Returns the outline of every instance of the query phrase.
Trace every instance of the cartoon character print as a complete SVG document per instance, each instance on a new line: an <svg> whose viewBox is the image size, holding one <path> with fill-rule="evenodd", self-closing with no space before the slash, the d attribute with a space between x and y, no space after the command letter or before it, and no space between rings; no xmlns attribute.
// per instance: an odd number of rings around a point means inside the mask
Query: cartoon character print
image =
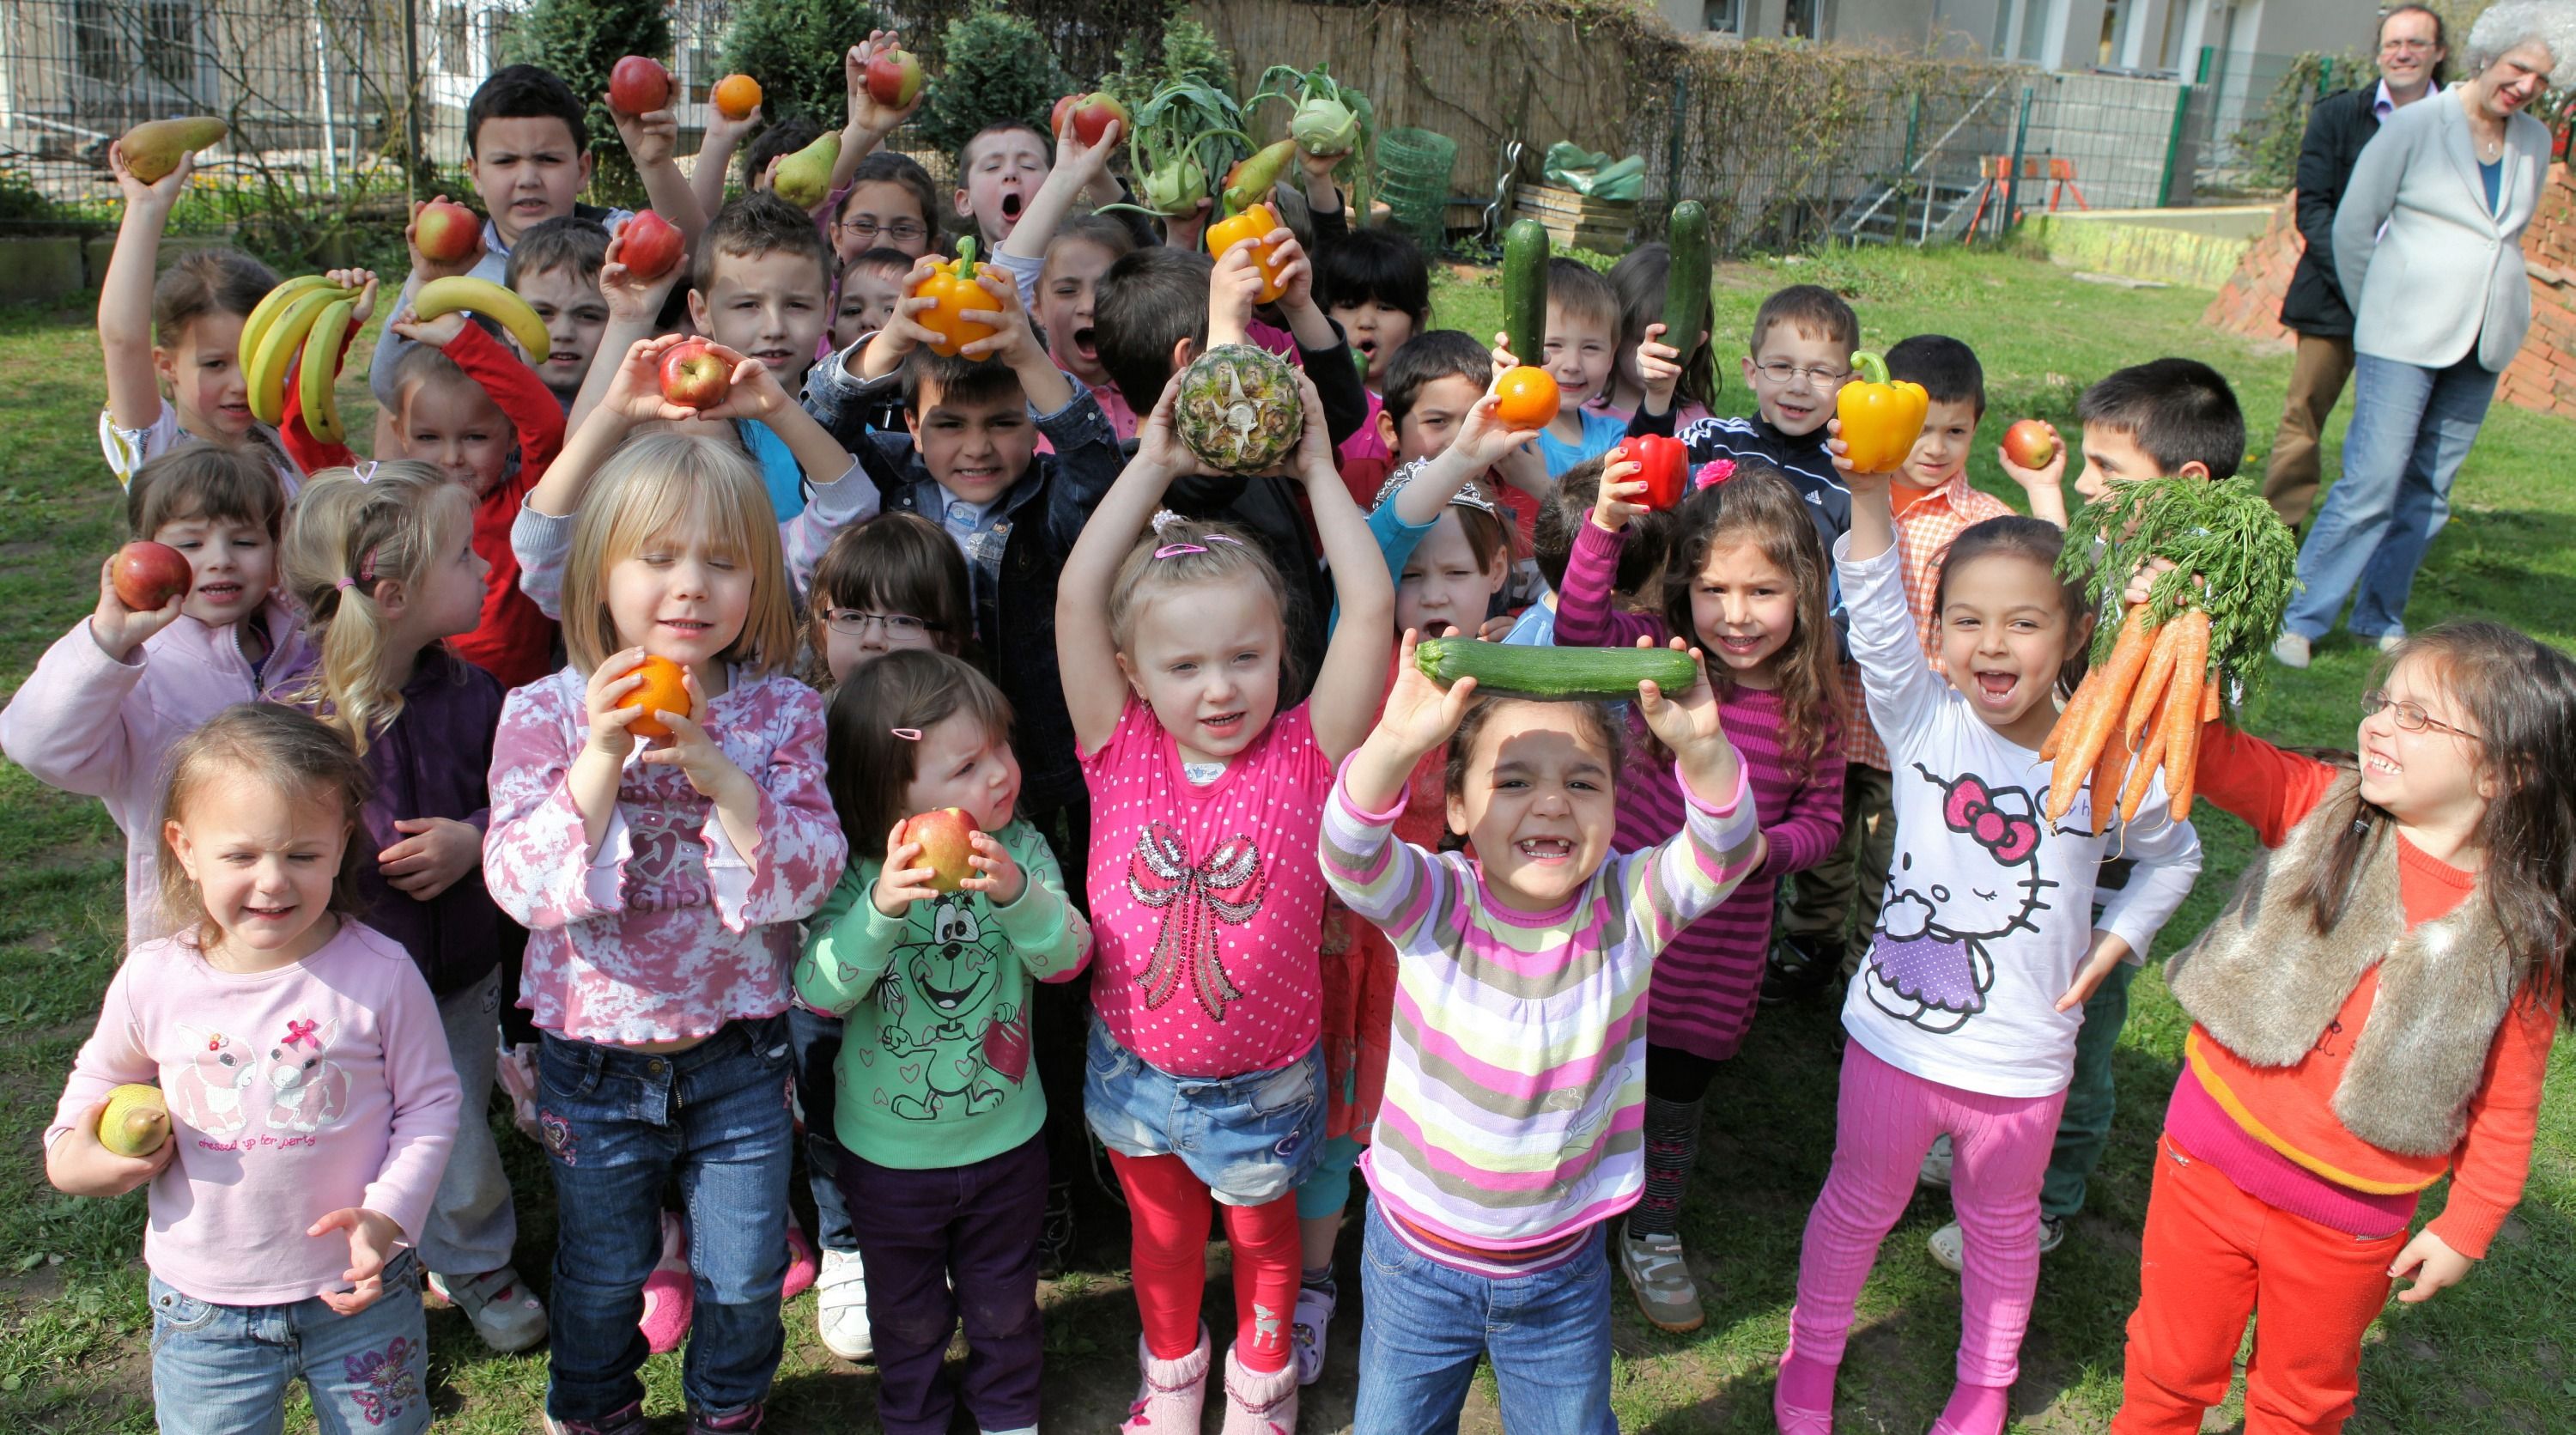
<svg viewBox="0 0 2576 1435"><path fill-rule="evenodd" d="M2025 788L1995 788L1971 774L1946 782L1918 762L1914 770L1945 791L1942 838L1961 859L1953 867L1975 863L1967 849L1980 849L1993 866L1991 882L1970 878L1960 891L1940 882L1921 889L1907 884L1915 856L1901 850L1864 975L1868 997L1877 1008L1928 1033L1955 1033L1982 1011L1995 977L1991 945L2015 931L2036 931L2035 915L2050 909L2042 893L2059 884L2039 875L2038 857L2043 831L2039 806Z"/></svg>
<svg viewBox="0 0 2576 1435"><path fill-rule="evenodd" d="M1146 990L1149 1010L1166 1005L1185 982L1211 1021L1223 1022L1229 1004L1243 994L1224 969L1219 948L1220 926L1241 926L1260 910L1267 889L1260 848L1251 836L1238 834L1221 841L1205 862L1192 865L1186 840L1177 830L1160 821L1147 824L1128 863L1127 885L1130 896L1141 905L1164 913L1150 960L1135 982Z"/></svg>
<svg viewBox="0 0 2576 1435"><path fill-rule="evenodd" d="M290 1017L260 1067L270 1100L266 1123L270 1130L312 1133L339 1120L347 1112L350 1082L346 1070L325 1055L339 1024L337 1020L319 1021L296 1015Z"/></svg>
<svg viewBox="0 0 2576 1435"><path fill-rule="evenodd" d="M241 1134L251 1122L250 1098L260 1075L253 1053L225 1033L209 1028L183 1023L177 1029L195 1053L171 1084L187 1123L202 1132L218 1138Z"/></svg>
<svg viewBox="0 0 2576 1435"><path fill-rule="evenodd" d="M996 932L986 932L971 894L955 894L935 899L930 940L899 945L875 996L890 1019L880 1032L881 1045L903 1063L897 1070L904 1082L919 1088L893 1097L888 1108L900 1119L922 1121L992 1110L1008 1095L999 1077L1016 1085L1026 1073L1026 1063L997 1068L995 1031L1020 1021L1007 1003L984 1014L984 1007L1010 956ZM907 1019L914 994L926 1008L915 1026ZM999 1044L1007 1059L1008 1041Z"/></svg>

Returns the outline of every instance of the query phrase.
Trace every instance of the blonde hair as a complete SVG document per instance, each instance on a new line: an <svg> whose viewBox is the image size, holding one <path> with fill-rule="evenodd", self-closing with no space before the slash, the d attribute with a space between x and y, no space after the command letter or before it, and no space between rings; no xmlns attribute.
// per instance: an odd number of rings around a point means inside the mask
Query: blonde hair
<svg viewBox="0 0 2576 1435"><path fill-rule="evenodd" d="M622 646L606 597L608 571L662 534L691 527L750 570L753 585L743 627L720 657L762 673L785 672L794 661L800 634L777 525L760 470L741 450L706 437L658 433L628 440L601 466L575 516L561 595L561 628L570 664L586 675Z"/></svg>
<svg viewBox="0 0 2576 1435"><path fill-rule="evenodd" d="M288 787L338 804L345 833L354 834L361 826L363 808L373 791L373 781L355 750L342 735L308 714L270 703L239 703L222 711L172 746L162 808L165 821L159 837L158 893L165 918L176 931L193 932L204 946L210 921L200 889L181 864L169 837L168 823L185 824L192 800L208 785L225 778ZM356 840L345 841L328 908L345 917L361 913L364 904L357 887L358 862L373 859Z"/></svg>
<svg viewBox="0 0 2576 1435"><path fill-rule="evenodd" d="M1188 519L1166 513L1135 543L1115 574L1107 615L1112 644L1120 653L1130 652L1139 615L1146 603L1175 590L1250 579L1271 594L1284 631L1292 631L1291 595L1274 562L1243 530L1227 524ZM1302 681L1294 643L1282 643L1283 691L1296 688Z"/></svg>
<svg viewBox="0 0 2576 1435"><path fill-rule="evenodd" d="M301 488L282 547L281 574L320 656L311 673L286 696L343 733L359 753L401 712L403 677L380 670L391 630L377 597L383 582L398 581L411 601L418 601L428 573L472 536L471 494L426 462L396 460L370 465L366 474L344 467L317 473Z"/></svg>

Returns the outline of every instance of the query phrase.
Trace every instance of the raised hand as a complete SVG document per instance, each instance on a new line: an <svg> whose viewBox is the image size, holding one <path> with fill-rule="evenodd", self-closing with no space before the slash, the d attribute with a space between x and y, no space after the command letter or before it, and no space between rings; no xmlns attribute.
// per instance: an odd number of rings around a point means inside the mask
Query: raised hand
<svg viewBox="0 0 2576 1435"><path fill-rule="evenodd" d="M137 647L179 618L188 590L174 595L158 610L140 611L128 608L115 592L114 579L117 557L112 554L102 562L98 603L89 622L93 639L107 656L120 662Z"/></svg>

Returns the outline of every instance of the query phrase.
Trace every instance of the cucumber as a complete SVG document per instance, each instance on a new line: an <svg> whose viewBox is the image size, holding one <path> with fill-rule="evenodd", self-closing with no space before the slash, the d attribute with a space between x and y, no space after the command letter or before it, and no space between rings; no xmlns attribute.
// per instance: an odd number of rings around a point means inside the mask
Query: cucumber
<svg viewBox="0 0 2576 1435"><path fill-rule="evenodd" d="M1547 271L1550 252L1548 233L1539 220L1524 218L1509 225L1503 243L1502 275L1504 327L1511 353L1524 365L1542 364L1545 338Z"/></svg>
<svg viewBox="0 0 2576 1435"><path fill-rule="evenodd" d="M1446 638L1421 641L1416 648L1416 666L1444 687L1463 677L1475 677L1480 693L1544 700L1624 700L1636 698L1640 680L1654 680L1665 693L1677 695L1696 682L1697 668L1689 654L1665 648L1564 648L1516 646L1467 639Z"/></svg>
<svg viewBox="0 0 2576 1435"><path fill-rule="evenodd" d="M1712 273L1706 212L1699 202L1685 200L1673 206L1668 219L1669 264L1662 318L1667 330L1663 341L1680 351L1686 361L1695 346L1696 329L1706 327Z"/></svg>

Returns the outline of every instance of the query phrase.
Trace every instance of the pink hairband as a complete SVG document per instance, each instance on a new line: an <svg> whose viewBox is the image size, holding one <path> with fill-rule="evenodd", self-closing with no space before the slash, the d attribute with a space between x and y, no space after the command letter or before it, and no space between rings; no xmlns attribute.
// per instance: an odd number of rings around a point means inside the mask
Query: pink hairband
<svg viewBox="0 0 2576 1435"><path fill-rule="evenodd" d="M1206 554L1212 550L1202 544L1185 542L1163 545L1154 551L1153 558L1157 560L1167 559L1186 554ZM1211 533L1206 536L1208 543L1222 543L1241 546L1241 540L1222 533Z"/></svg>

